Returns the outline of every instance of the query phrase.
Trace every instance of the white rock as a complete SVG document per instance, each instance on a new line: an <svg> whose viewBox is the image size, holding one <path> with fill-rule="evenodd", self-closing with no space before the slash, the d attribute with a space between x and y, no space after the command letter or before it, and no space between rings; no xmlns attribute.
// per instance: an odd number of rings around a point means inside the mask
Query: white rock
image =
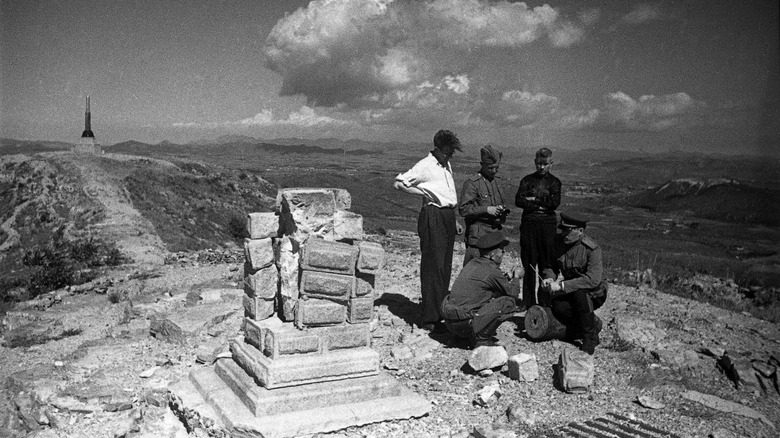
<svg viewBox="0 0 780 438"><path fill-rule="evenodd" d="M506 364L508 359L508 355L504 347L500 346L480 346L473 350L468 360L469 366L476 372L486 369L490 369L500 367Z"/></svg>

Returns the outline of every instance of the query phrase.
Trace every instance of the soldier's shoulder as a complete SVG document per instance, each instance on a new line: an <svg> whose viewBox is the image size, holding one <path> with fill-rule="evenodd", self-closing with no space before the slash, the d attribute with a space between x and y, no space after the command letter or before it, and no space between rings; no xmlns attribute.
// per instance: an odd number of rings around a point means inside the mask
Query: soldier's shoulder
<svg viewBox="0 0 780 438"><path fill-rule="evenodd" d="M599 248L599 246L595 240L594 240L590 237L586 235L582 237L581 242L584 246L592 250Z"/></svg>
<svg viewBox="0 0 780 438"><path fill-rule="evenodd" d="M467 178L467 181L471 181L474 182L479 181L482 177L482 175L478 172L474 174L473 174Z"/></svg>

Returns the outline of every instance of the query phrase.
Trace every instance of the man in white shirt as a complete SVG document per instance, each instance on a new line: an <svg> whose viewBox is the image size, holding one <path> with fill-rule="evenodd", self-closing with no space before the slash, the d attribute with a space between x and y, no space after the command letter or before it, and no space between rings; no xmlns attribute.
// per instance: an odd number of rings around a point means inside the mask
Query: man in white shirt
<svg viewBox="0 0 780 438"><path fill-rule="evenodd" d="M462 151L459 140L455 134L448 130L439 130L434 137L434 149L424 158L418 162L409 170L395 177L394 189L422 197L422 206L418 218L418 234L420 239L421 257L420 267L422 316L419 325L423 329L439 332L446 332L440 309L441 303L449 291L455 235L463 233L463 226L456 219L457 193L449 160L456 149Z"/></svg>

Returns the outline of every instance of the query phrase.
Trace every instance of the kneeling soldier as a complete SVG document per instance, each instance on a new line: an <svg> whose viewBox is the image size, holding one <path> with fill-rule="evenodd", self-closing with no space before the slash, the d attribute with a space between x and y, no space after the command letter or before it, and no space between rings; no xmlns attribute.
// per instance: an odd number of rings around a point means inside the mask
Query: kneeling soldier
<svg viewBox="0 0 780 438"><path fill-rule="evenodd" d="M562 213L559 227L562 231L556 242L554 269L545 270L543 284L550 297L551 308L554 316L566 326L570 339L583 339L581 350L592 355L599 342L599 333L602 327L600 319L594 314L594 310L602 306L607 296L607 284L603 277L602 250L595 241L584 233L587 221Z"/></svg>
<svg viewBox="0 0 780 438"><path fill-rule="evenodd" d="M484 345L493 345L497 342L496 333L498 326L517 311L517 299L521 289L520 280L523 276L523 268L519 267L512 270L511 274L505 274L499 268L502 262L505 247L509 242L499 230L483 235L474 245L479 251L479 257L470 260L462 270L453 284L451 292L442 303L442 313L448 330L455 336L468 339L472 347Z"/></svg>

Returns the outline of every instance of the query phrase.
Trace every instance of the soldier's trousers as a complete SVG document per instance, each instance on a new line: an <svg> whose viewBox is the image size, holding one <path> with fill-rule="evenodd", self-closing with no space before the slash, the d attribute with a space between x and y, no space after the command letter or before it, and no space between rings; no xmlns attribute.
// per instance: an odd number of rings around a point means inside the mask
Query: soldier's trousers
<svg viewBox="0 0 780 438"><path fill-rule="evenodd" d="M456 233L455 208L440 208L429 205L423 206L418 217L418 234L420 239L421 259L420 263L421 299L422 314L420 324L436 323L442 320L440 309L442 301L449 291L454 245Z"/></svg>
<svg viewBox="0 0 780 438"><path fill-rule="evenodd" d="M551 304L551 308L554 316L570 330L566 330L570 336L577 337L594 332L596 328L594 311L603 305L606 299L606 292L593 299L587 290L576 290L557 297L553 298Z"/></svg>
<svg viewBox="0 0 780 438"><path fill-rule="evenodd" d="M520 252L525 274L523 281L523 303L527 308L534 304L538 304L535 297L537 287L537 272L540 276L544 269L552 267L553 259L554 240L556 235L556 223L553 215L553 220L539 220L523 217L520 232Z"/></svg>

